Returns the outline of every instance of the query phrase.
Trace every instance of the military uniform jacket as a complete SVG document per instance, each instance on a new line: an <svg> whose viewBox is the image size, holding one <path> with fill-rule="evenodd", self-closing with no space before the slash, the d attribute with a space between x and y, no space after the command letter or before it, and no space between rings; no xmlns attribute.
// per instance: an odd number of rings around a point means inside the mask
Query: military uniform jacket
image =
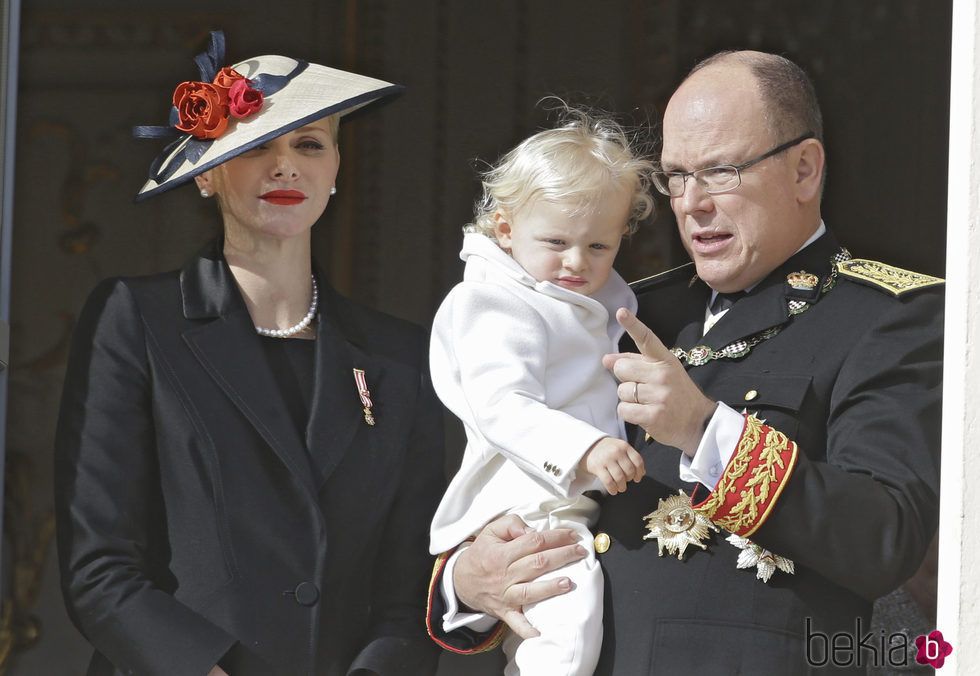
<svg viewBox="0 0 980 676"><path fill-rule="evenodd" d="M867 648L828 656L821 635L848 632L858 642L868 631L872 600L909 579L918 566L937 526L938 514L943 288L937 279L925 278L926 288L899 289L923 281L914 275L868 262L856 264L857 276L836 272L831 259L840 249L829 232L783 264L741 300L702 338L704 312L711 289L693 278L693 265L636 284L640 316L668 347L680 347L690 375L707 396L754 417L714 492L679 481L679 450L650 442L639 429L632 441L644 458L648 474L640 484L604 501L597 530L610 535L610 549L600 556L607 588L604 649L597 674L719 673L782 674L807 673L814 664L845 671L876 659ZM701 514L796 564L794 574L777 571L767 583L757 578L755 567L736 568L740 550L725 540L729 532L711 533L705 550L689 545L681 561L646 538L644 516L684 488ZM787 279L797 271L817 276L815 287L794 289ZM813 276L793 277L798 287L813 285ZM751 482L760 468L768 474L766 482ZM736 357L711 358L724 349Z"/></svg>
<svg viewBox="0 0 980 676"><path fill-rule="evenodd" d="M631 439L644 458L648 476L624 493L604 498L597 532L609 536L609 549L600 555L606 588L603 651L596 674L731 674L776 675L847 672L862 673L874 659L882 663L881 636L870 634L871 601L902 583L917 569L936 528L938 512L943 290L940 281L868 262L855 262L853 275L836 272L832 258L841 251L829 231L775 270L702 336L705 308L711 292L687 266L635 284L641 318L668 347L680 347L691 376L707 395L749 415L738 448L713 491L679 480L679 450L648 441L641 429ZM704 550L689 544L681 561L648 538L645 517L680 489L687 491L698 512L794 563L794 575L777 570L767 583L757 578L755 567L737 568L740 550L725 540L728 532L709 533ZM458 652L481 652L500 640L500 631L480 635L465 628L446 634L430 621L429 631L440 644ZM834 634L850 634L851 650L827 654ZM444 611L440 593L430 593L430 615L436 618ZM437 585L444 558L439 558L432 583Z"/></svg>
<svg viewBox="0 0 980 676"><path fill-rule="evenodd" d="M93 292L80 318L66 378L55 453L58 550L63 589L71 619L96 649L88 674L203 675L220 659L230 674L343 674L360 667L386 674L432 673L438 653L424 634L423 607L428 567L427 526L443 488L442 413L428 380L426 335L420 328L352 303L326 286L321 275L312 408L304 436L293 421L218 242L177 272L148 277L108 280ZM368 425L352 371L364 369L376 425Z"/></svg>

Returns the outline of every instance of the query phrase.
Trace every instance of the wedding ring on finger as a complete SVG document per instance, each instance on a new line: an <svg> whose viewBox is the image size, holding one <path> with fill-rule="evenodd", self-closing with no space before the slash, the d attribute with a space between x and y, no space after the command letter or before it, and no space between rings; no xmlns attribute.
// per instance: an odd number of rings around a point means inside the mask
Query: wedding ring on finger
<svg viewBox="0 0 980 676"><path fill-rule="evenodd" d="M640 404L640 402L638 396L638 388L639 384L638 382L634 382L633 395L635 404Z"/></svg>

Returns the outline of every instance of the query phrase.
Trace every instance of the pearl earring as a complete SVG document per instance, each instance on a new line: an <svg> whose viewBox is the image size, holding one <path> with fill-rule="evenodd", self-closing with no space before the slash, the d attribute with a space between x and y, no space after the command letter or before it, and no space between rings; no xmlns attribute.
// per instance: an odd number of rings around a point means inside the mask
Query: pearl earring
<svg viewBox="0 0 980 676"><path fill-rule="evenodd" d="M200 194L202 198L207 198L211 197L209 192L205 187L200 190Z"/></svg>
<svg viewBox="0 0 980 676"><path fill-rule="evenodd" d="M337 190L336 186L332 186L330 190L330 195L332 196L337 194Z"/></svg>

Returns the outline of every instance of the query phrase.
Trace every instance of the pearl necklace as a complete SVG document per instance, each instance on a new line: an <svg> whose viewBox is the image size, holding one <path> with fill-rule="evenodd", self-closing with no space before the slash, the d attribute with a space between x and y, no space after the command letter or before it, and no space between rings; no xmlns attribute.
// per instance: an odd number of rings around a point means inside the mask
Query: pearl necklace
<svg viewBox="0 0 980 676"><path fill-rule="evenodd" d="M287 329L267 329L255 325L256 332L264 336L278 338L286 338L294 336L309 327L316 314L318 303L318 290L315 278L311 274L312 286L312 298L309 311L299 323Z"/></svg>

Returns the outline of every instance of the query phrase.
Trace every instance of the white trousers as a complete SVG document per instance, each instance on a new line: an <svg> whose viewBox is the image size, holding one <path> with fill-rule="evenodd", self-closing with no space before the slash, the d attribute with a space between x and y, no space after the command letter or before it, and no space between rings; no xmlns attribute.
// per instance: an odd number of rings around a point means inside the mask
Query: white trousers
<svg viewBox="0 0 980 676"><path fill-rule="evenodd" d="M586 496L569 499L560 499L511 511L537 531L559 528L575 529L588 553L586 558L544 575L539 579L548 579L566 576L572 580L573 589L566 593L523 608L528 621L540 632L540 636L525 640L510 631L502 644L508 660L504 675L545 676L592 676L598 660L602 641L603 584L601 569L594 553L593 536L589 529L598 517L598 505Z"/></svg>

